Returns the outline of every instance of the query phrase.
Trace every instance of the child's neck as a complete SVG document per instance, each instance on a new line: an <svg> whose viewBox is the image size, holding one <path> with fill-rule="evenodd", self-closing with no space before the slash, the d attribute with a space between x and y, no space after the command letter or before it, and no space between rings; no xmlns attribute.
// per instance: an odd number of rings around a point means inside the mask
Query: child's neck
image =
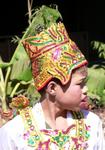
<svg viewBox="0 0 105 150"><path fill-rule="evenodd" d="M67 119L66 120L67 112L68 111L62 110L61 110L55 106L55 104L49 101L45 100L41 102L42 107L44 115L45 120L49 126L53 129L63 129L64 130L68 128Z"/></svg>

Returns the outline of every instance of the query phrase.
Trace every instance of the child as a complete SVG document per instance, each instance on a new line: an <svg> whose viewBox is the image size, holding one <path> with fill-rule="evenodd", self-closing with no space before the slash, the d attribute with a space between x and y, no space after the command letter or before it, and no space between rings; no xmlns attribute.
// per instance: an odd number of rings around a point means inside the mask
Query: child
<svg viewBox="0 0 105 150"><path fill-rule="evenodd" d="M20 115L17 115L14 119L10 121L6 124L0 129L0 150L63 150L104 150L104 145L103 147L104 140L102 128L102 123L98 116L93 113L83 109L83 108L87 103L88 99L87 94L87 88L85 84L87 76L87 61L84 56L73 41L69 37L63 24L60 20L59 22L53 22L48 28L44 29L39 33L24 40L22 42L30 58L32 66L32 70L35 86L41 95L41 99L33 108L27 107L20 111ZM44 8L47 9L47 7Z"/></svg>

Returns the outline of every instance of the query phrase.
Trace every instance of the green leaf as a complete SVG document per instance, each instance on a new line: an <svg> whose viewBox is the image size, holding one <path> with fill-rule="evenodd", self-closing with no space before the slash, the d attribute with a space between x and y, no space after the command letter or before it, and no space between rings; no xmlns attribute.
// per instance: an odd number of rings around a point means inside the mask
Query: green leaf
<svg viewBox="0 0 105 150"><path fill-rule="evenodd" d="M23 45L21 43L18 48L17 48L13 57L11 61L13 62L11 73L10 78L10 80L19 80L28 81L32 79L32 73L31 69L30 60L25 50L24 49Z"/></svg>

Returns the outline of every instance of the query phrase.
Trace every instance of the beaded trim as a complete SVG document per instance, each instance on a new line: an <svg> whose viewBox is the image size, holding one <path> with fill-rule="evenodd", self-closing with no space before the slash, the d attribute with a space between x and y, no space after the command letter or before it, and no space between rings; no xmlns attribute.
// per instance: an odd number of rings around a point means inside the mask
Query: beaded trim
<svg viewBox="0 0 105 150"><path fill-rule="evenodd" d="M65 85L70 79L72 70L84 65L87 64L87 61L84 56L79 49L75 43L75 42L70 39L67 32L65 27L63 23L59 22L60 23L53 23L50 27L45 30L44 30L35 36L32 36L25 39L22 42L26 51L30 58L32 66L32 72L36 89L39 90L43 88L46 84L50 80L53 78L56 78L60 80L63 85Z"/></svg>
<svg viewBox="0 0 105 150"><path fill-rule="evenodd" d="M74 119L74 124L71 125L66 131L60 130L46 130L48 129L39 130L37 122L33 116L32 112L32 108L27 107L27 108L24 109L20 111L20 115L22 116L24 122L25 132L23 136L24 140L27 142L28 146L36 148L34 149L37 150L50 150L54 149L55 148L61 150L67 149L70 150L86 150L88 146L87 142L90 136L89 132L90 128L90 126L87 126L84 122L84 117L82 112L77 112L79 113L73 112L72 111L72 115ZM75 133L75 134L73 133L74 131ZM53 148L52 147L53 145Z"/></svg>

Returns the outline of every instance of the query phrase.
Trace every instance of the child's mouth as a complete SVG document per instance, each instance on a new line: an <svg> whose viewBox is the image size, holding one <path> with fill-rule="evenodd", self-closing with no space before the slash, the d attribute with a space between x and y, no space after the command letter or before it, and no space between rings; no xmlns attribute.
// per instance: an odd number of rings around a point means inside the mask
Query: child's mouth
<svg viewBox="0 0 105 150"><path fill-rule="evenodd" d="M87 95L84 99L82 99L79 106L80 106L80 108L84 109L88 109L89 104Z"/></svg>

